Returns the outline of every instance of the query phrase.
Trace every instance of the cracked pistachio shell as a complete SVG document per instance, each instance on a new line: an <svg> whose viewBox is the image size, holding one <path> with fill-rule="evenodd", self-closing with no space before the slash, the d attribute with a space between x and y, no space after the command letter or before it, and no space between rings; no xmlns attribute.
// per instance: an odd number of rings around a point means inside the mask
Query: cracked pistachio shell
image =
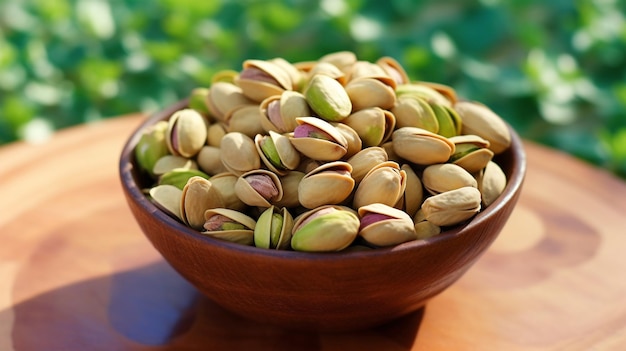
<svg viewBox="0 0 626 351"><path fill-rule="evenodd" d="M288 61L280 57L275 58L268 60L281 68L286 72L290 79L292 83L292 89L296 91L300 90L305 82L306 78L305 74Z"/></svg>
<svg viewBox="0 0 626 351"><path fill-rule="evenodd" d="M162 157L169 153L166 141L166 133L168 126L168 121L159 121L154 125L145 129L140 138L137 145L134 150L136 160L140 168L148 173L152 174L155 163Z"/></svg>
<svg viewBox="0 0 626 351"><path fill-rule="evenodd" d="M306 212L297 217L294 221L294 225L292 233L291 246L295 251L326 252L339 251L349 246L354 240L358 234L360 222L356 212L347 207L332 205L327 205Z"/></svg>
<svg viewBox="0 0 626 351"><path fill-rule="evenodd" d="M340 132L331 124L321 119L313 117L303 117L295 119L299 125L294 131L294 135L290 139L293 146L302 154L314 160L323 161L334 161L343 157L347 152L347 141L341 132ZM300 127L311 130L303 137L296 136Z"/></svg>
<svg viewBox="0 0 626 351"><path fill-rule="evenodd" d="M240 87L234 84L222 81L213 83L209 89L209 94L207 98L207 106L213 117L219 121L224 121L226 116L232 111L240 106L252 104L254 103L244 95Z"/></svg>
<svg viewBox="0 0 626 351"><path fill-rule="evenodd" d="M307 85L304 94L309 105L314 112L324 120L335 122L339 122L348 116L352 110L352 104L346 91L342 85L336 80L326 75L319 74L312 77Z"/></svg>
<svg viewBox="0 0 626 351"><path fill-rule="evenodd" d="M357 153L362 150L363 144L362 146L362 141L358 133L354 129L343 123L339 122L340 123L334 123L332 124L344 137L347 143L347 151L343 158L349 158Z"/></svg>
<svg viewBox="0 0 626 351"><path fill-rule="evenodd" d="M419 210L415 215L413 220L414 222L414 228L418 239L426 239L432 237L441 233L441 227L438 226L426 220L422 210Z"/></svg>
<svg viewBox="0 0 626 351"><path fill-rule="evenodd" d="M282 67L274 62L267 60L255 60L254 59L244 61L242 71L236 80L236 84L240 87L244 95L253 101L260 102L270 96L279 95L286 90L293 90L293 84L288 72Z"/></svg>
<svg viewBox="0 0 626 351"><path fill-rule="evenodd" d="M488 206L496 200L503 191L506 186L507 181L506 176L498 164L490 160L483 171L478 175L478 188L481 193L484 207Z"/></svg>
<svg viewBox="0 0 626 351"><path fill-rule="evenodd" d="M247 205L261 207L265 208L269 207L282 199L283 195L282 185L279 178L275 173L261 169L257 169L245 173L240 176L235 184L235 192L238 198Z"/></svg>
<svg viewBox="0 0 626 351"><path fill-rule="evenodd" d="M407 161L403 159L394 151L393 146L393 141L390 140L382 144L381 147L383 148L387 155L388 160L390 161L394 161L398 163L403 163Z"/></svg>
<svg viewBox="0 0 626 351"><path fill-rule="evenodd" d="M439 130L439 123L435 114L431 106L424 99L410 96L404 96L398 98L395 106L391 110L396 119L396 128L409 127L415 127L427 130L436 134Z"/></svg>
<svg viewBox="0 0 626 351"><path fill-rule="evenodd" d="M346 85L347 79L346 74L339 68L333 64L326 62L317 62L311 69L309 72L309 76L312 77L316 75L324 75L336 80L342 85Z"/></svg>
<svg viewBox="0 0 626 351"><path fill-rule="evenodd" d="M494 155L493 151L488 149L489 145L488 141L476 135L459 135L448 139L455 144L455 151L448 162L458 165L473 174L478 172L485 168L489 161L491 161Z"/></svg>
<svg viewBox="0 0 626 351"><path fill-rule="evenodd" d="M211 184L212 182L214 188L223 200L223 207L230 209L239 211L243 211L247 206L244 202L240 200L235 191L235 185L239 177L229 172L224 172L216 174L210 178Z"/></svg>
<svg viewBox="0 0 626 351"><path fill-rule="evenodd" d="M182 190L172 185L158 185L149 189L149 194L154 204L166 213L171 216L177 219L182 220L180 209L180 205L182 197Z"/></svg>
<svg viewBox="0 0 626 351"><path fill-rule="evenodd" d="M187 158L195 156L205 144L207 139L207 125L204 117L196 111L191 109L183 109L174 113L170 118L168 122L168 128L166 134L166 143L169 151L172 155L187 157Z"/></svg>
<svg viewBox="0 0 626 351"><path fill-rule="evenodd" d="M262 161L268 169L279 175L284 175L288 172L297 168L300 163L300 154L294 147L287 136L270 131L268 135L257 134L254 140L257 151Z"/></svg>
<svg viewBox="0 0 626 351"><path fill-rule="evenodd" d="M446 106L453 106L458 100L458 96L457 98L456 92L453 88L447 85L442 84L433 82L421 81L420 80L419 84L430 88L436 91L441 95L445 97L451 104Z"/></svg>
<svg viewBox="0 0 626 351"><path fill-rule="evenodd" d="M311 111L304 95L295 91L285 91L280 95L271 96L263 100L259 106L260 110L260 123L265 131L273 131L281 133L291 132L299 125L296 121L297 117L311 116Z"/></svg>
<svg viewBox="0 0 626 351"><path fill-rule="evenodd" d="M201 171L193 169L174 169L161 175L158 182L159 185L173 185L182 190L187 183L190 178L196 176L203 177L201 178L209 179L209 175L208 175Z"/></svg>
<svg viewBox="0 0 626 351"><path fill-rule="evenodd" d="M204 217L204 212L208 209L223 207L224 203L218 192L213 188L213 184L207 179L197 176L192 176L182 190L182 195L180 205L180 212L183 222L193 229L200 230L205 222Z"/></svg>
<svg viewBox="0 0 626 351"><path fill-rule="evenodd" d="M461 126L462 124L460 118L456 112L450 107L444 105L436 104L430 104L435 114L439 127L440 128L436 133L448 138L461 134Z"/></svg>
<svg viewBox="0 0 626 351"><path fill-rule="evenodd" d="M249 137L242 133L235 132L225 134L220 143L220 150L221 148L220 158L226 169L234 174L239 175L249 171L259 169L261 164L260 158L253 140Z"/></svg>
<svg viewBox="0 0 626 351"><path fill-rule="evenodd" d="M401 208L410 216L414 216L420 208L424 198L423 186L422 182L413 169L408 164L404 164L401 166L401 170L404 170L406 174L406 187L403 195L401 199Z"/></svg>
<svg viewBox="0 0 626 351"><path fill-rule="evenodd" d="M442 227L455 225L469 219L481 210L481 195L479 190L474 187L463 187L457 189L441 193L427 198L422 205L421 209L426 220L435 225Z"/></svg>
<svg viewBox="0 0 626 351"><path fill-rule="evenodd" d="M305 174L304 172L296 171L291 171L285 175L279 177L283 191L283 198L274 204L279 207L283 207L292 208L300 206L298 191L299 185Z"/></svg>
<svg viewBox="0 0 626 351"><path fill-rule="evenodd" d="M380 65L371 62L365 61L356 61L352 66L350 72L349 78L349 82L364 78L369 78L377 80L395 90L396 88L396 81L390 76L387 73Z"/></svg>
<svg viewBox="0 0 626 351"><path fill-rule="evenodd" d="M394 89L381 81L373 78L362 77L350 81L345 87L345 89L351 101L353 111L357 111L372 107L379 107L386 110L390 109L395 105L396 97Z"/></svg>
<svg viewBox="0 0 626 351"><path fill-rule="evenodd" d="M347 72L352 68L353 64L357 62L357 58L355 53L350 51L340 51L336 52L330 53L320 57L319 62L331 63L342 71Z"/></svg>
<svg viewBox="0 0 626 351"><path fill-rule="evenodd" d="M225 208L216 208L207 210L204 214L205 222L201 233L221 240L228 241L245 245L252 245L254 240L254 231L257 224L254 219L238 211Z"/></svg>
<svg viewBox="0 0 626 351"><path fill-rule="evenodd" d="M395 162L391 161L386 161L375 166L368 172L359 184L355 192L353 202L353 208L359 208L374 203L381 203L390 206L394 206L399 200L404 193L406 186L406 172L400 169L399 165Z"/></svg>
<svg viewBox="0 0 626 351"><path fill-rule="evenodd" d="M219 148L221 141L223 137L227 132L225 123L220 122L218 123L213 123L207 127L207 145Z"/></svg>
<svg viewBox="0 0 626 351"><path fill-rule="evenodd" d="M376 203L375 203L358 208L358 212L360 219L360 226L359 235L367 242L373 245L381 247L395 245L410 241L417 239L412 218L405 212L387 205Z"/></svg>
<svg viewBox="0 0 626 351"><path fill-rule="evenodd" d="M447 138L420 128L410 127L404 127L395 130L392 136L393 142L393 148L396 154L405 159L415 164L423 165L427 165L446 162L454 152L455 145L451 142Z"/></svg>
<svg viewBox="0 0 626 351"><path fill-rule="evenodd" d="M356 131L362 141L363 147L377 146L383 143L389 139L395 127L396 122L395 117L391 112L382 109L378 107L371 107L353 113L345 119L342 122Z"/></svg>
<svg viewBox="0 0 626 351"><path fill-rule="evenodd" d="M243 105L233 110L225 117L226 132L240 132L252 138L257 134L265 132L261 124L261 114L258 105Z"/></svg>
<svg viewBox="0 0 626 351"><path fill-rule="evenodd" d="M229 69L225 69L227 70L221 70L217 72L212 76L211 83L214 84L218 82L224 82L232 84L234 84L236 78L239 74L239 72Z"/></svg>
<svg viewBox="0 0 626 351"><path fill-rule="evenodd" d="M166 173L175 169L197 169L198 167L195 161L191 159L185 157L172 155L165 155L157 160L153 168L152 173L155 175L161 175Z"/></svg>
<svg viewBox="0 0 626 351"><path fill-rule="evenodd" d="M338 204L346 200L351 193L355 185L355 181L351 176L352 167L349 163L341 161L337 161L324 164L308 173L303 177L299 185L298 192L299 203L304 207L312 209L323 205Z"/></svg>
<svg viewBox="0 0 626 351"><path fill-rule="evenodd" d="M422 175L422 181L424 186L429 193L433 195L456 189L463 187L477 187L477 181L471 174L461 167L457 165L449 163L431 165L425 168Z"/></svg>
<svg viewBox="0 0 626 351"><path fill-rule="evenodd" d="M218 147L206 145L201 149L196 158L197 165L201 170L210 175L213 175L227 171L222 162L220 155L221 151Z"/></svg>
<svg viewBox="0 0 626 351"><path fill-rule="evenodd" d="M389 76L395 81L396 85L405 84L410 82L409 78L406 72L400 63L391 57L386 56L379 58L376 62L386 73Z"/></svg>
<svg viewBox="0 0 626 351"><path fill-rule="evenodd" d="M473 102L461 101L455 104L454 108L462 120L463 125L462 134L470 134L477 135L490 142L489 149L498 154L507 149L511 143L511 138L509 129L503 119L495 113L489 108L481 104Z"/></svg>
<svg viewBox="0 0 626 351"><path fill-rule="evenodd" d="M352 166L352 176L356 183L360 183L365 176L371 169L380 164L388 161L388 156L386 151L381 147L369 147L360 151L346 161Z"/></svg>
<svg viewBox="0 0 626 351"><path fill-rule="evenodd" d="M293 217L285 207L279 209L275 206L271 206L264 211L259 217L254 232L254 243L256 247L272 249L279 249L284 250L289 248L291 240L293 224Z"/></svg>
<svg viewBox="0 0 626 351"><path fill-rule="evenodd" d="M437 104L446 106L451 107L452 105L451 101L445 96L434 88L428 84L424 84L420 82L414 82L416 83L411 83L399 85L396 88L396 94L398 98L407 96L411 96L415 98L419 98L424 100L430 104Z"/></svg>

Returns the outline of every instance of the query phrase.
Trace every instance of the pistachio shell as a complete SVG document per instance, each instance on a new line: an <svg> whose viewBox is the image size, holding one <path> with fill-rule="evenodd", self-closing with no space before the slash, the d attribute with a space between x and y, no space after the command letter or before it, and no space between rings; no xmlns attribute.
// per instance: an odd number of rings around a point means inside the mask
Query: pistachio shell
<svg viewBox="0 0 626 351"><path fill-rule="evenodd" d="M218 147L210 146L204 146L197 155L196 160L198 166L201 170L210 175L213 175L227 171L222 162L220 157L221 151Z"/></svg>
<svg viewBox="0 0 626 351"><path fill-rule="evenodd" d="M142 134L134 151L135 157L140 168L148 173L152 174L154 166L158 159L168 154L168 148L166 142L166 133L168 126L168 122L164 121L160 121L145 130Z"/></svg>
<svg viewBox="0 0 626 351"><path fill-rule="evenodd" d="M415 164L423 165L427 165L446 162L454 152L455 145L446 138L442 136L420 128L408 127L404 127L396 130L392 135L394 151L401 157Z"/></svg>
<svg viewBox="0 0 626 351"><path fill-rule="evenodd" d="M491 161L494 155L493 151L488 149L489 145L488 141L476 135L459 135L448 139L455 144L455 151L448 162L451 162L462 167L470 173L474 174L485 168L489 161Z"/></svg>
<svg viewBox="0 0 626 351"><path fill-rule="evenodd" d="M211 82L213 84L220 82L231 83L229 84L234 84L236 78L239 74L240 73L234 70L227 69L225 70L221 70L214 73L212 77Z"/></svg>
<svg viewBox="0 0 626 351"><path fill-rule="evenodd" d="M478 188L481 193L483 205L488 206L496 200L503 191L506 186L507 181L506 176L498 164L492 161L489 161L486 167L480 174L478 178Z"/></svg>
<svg viewBox="0 0 626 351"><path fill-rule="evenodd" d="M254 219L239 212L234 210L223 208L208 209L204 214L205 220L203 227L205 230L200 233L219 239L246 245L252 245L254 238L254 231L257 224ZM214 229L215 225L220 227Z"/></svg>
<svg viewBox="0 0 626 351"><path fill-rule="evenodd" d="M395 127L395 116L390 112L377 107L371 107L353 113L345 119L342 122L356 131L362 141L364 147L377 146L389 139Z"/></svg>
<svg viewBox="0 0 626 351"><path fill-rule="evenodd" d="M223 200L223 207L226 208L239 211L243 211L247 206L244 202L240 200L235 191L235 185L239 177L229 172L225 172L216 174L209 179L213 185L213 187Z"/></svg>
<svg viewBox="0 0 626 351"><path fill-rule="evenodd" d="M269 61L279 66L282 70L286 72L290 79L292 84L292 89L298 91L303 87L304 82L306 78L303 72L297 68L290 62L280 57L274 58L269 60Z"/></svg>
<svg viewBox="0 0 626 351"><path fill-rule="evenodd" d="M301 205L300 204L298 198L298 188L300 183L302 179L305 175L305 173L298 171L291 171L283 176L279 177L283 191L283 195L282 199L274 203L276 206L281 207L293 208Z"/></svg>
<svg viewBox="0 0 626 351"><path fill-rule="evenodd" d="M412 219L406 212L380 203L375 203L366 206L360 207L358 213L361 219L359 234L367 242L376 246L388 246L395 245L417 239Z"/></svg>
<svg viewBox="0 0 626 351"><path fill-rule="evenodd" d="M348 95L343 86L337 80L325 75L319 74L312 77L307 86L304 94L310 107L314 111L323 119L337 122L342 120L348 116L352 110L352 104Z"/></svg>
<svg viewBox="0 0 626 351"><path fill-rule="evenodd" d="M376 63L383 68L387 75L391 77L396 83L396 85L405 84L409 83L410 81L406 72L400 63L395 60L395 59L391 57L385 56L377 60Z"/></svg>
<svg viewBox="0 0 626 351"><path fill-rule="evenodd" d="M237 132L226 133L222 139L220 145L221 152L220 157L222 162L227 169L234 174L239 175L249 171L259 169L261 162L254 141L249 137L244 134Z"/></svg>
<svg viewBox="0 0 626 351"><path fill-rule="evenodd" d="M159 185L173 185L182 190L188 181L191 177L198 176L206 179L210 179L208 175L201 171L193 169L173 169L161 175L158 182Z"/></svg>
<svg viewBox="0 0 626 351"><path fill-rule="evenodd" d="M414 217L414 228L418 239L426 239L437 235L441 233L441 227L437 226L426 220L424 216L423 211L419 210Z"/></svg>
<svg viewBox="0 0 626 351"><path fill-rule="evenodd" d="M254 232L254 242L256 247L275 249L280 249L284 250L289 248L290 246L293 224L293 217L285 207L279 210L276 206L271 206L264 211L259 217Z"/></svg>
<svg viewBox="0 0 626 351"><path fill-rule="evenodd" d="M349 126L343 123L333 123L332 125L343 135L347 143L347 151L343 158L349 158L353 156L360 151L361 151L363 146L361 138L355 130Z"/></svg>
<svg viewBox="0 0 626 351"><path fill-rule="evenodd" d="M481 195L478 189L474 187L463 187L458 189L452 190L429 197L423 203L421 208L423 212L425 219L431 223L438 226L449 226L458 224L472 217L481 210Z"/></svg>
<svg viewBox="0 0 626 351"><path fill-rule="evenodd" d="M274 132L270 130L269 135L270 136L257 134L254 141L259 155L264 164L272 171L280 175L284 175L289 171L297 168L300 162L300 155L291 143L288 137Z"/></svg>
<svg viewBox="0 0 626 351"><path fill-rule="evenodd" d="M460 120L458 116L455 111L451 108L443 105L437 104L430 104L433 110L439 126L437 133L447 138L455 136L459 134L461 130L461 125Z"/></svg>
<svg viewBox="0 0 626 351"><path fill-rule="evenodd" d="M153 168L152 173L155 175L161 175L175 169L198 169L196 162L191 159L185 157L172 155L165 155L157 160Z"/></svg>
<svg viewBox="0 0 626 351"><path fill-rule="evenodd" d="M347 161L352 167L352 176L356 183L360 183L365 175L374 167L389 160L386 151L380 147L370 147L365 149L364 149L348 159Z"/></svg>
<svg viewBox="0 0 626 351"><path fill-rule="evenodd" d="M307 208L315 208L324 205L341 203L350 195L356 183L350 174L352 167L348 162L337 161L324 164L305 175L300 182L298 190L298 198L301 205Z"/></svg>
<svg viewBox="0 0 626 351"><path fill-rule="evenodd" d="M291 241L292 248L297 251L324 252L339 251L349 246L354 240L358 234L360 222L358 217L353 210L346 207L329 205L313 209L297 217L294 221L293 233Z"/></svg>
<svg viewBox="0 0 626 351"><path fill-rule="evenodd" d="M332 161L337 160L344 156L347 152L347 141L343 135L334 127L329 123L316 117L302 117L296 119L299 125L294 132L294 136L290 137L291 143L299 152L308 157L315 160L326 161ZM310 132L307 131L305 136L301 137L296 134L301 126L310 129Z"/></svg>
<svg viewBox="0 0 626 351"><path fill-rule="evenodd" d="M394 89L388 85L376 79L363 77L352 80L344 87L351 101L353 111L357 111L372 107L379 107L383 109L390 109L395 105L396 97Z"/></svg>
<svg viewBox="0 0 626 351"><path fill-rule="evenodd" d="M252 104L253 102L244 95L240 87L234 84L220 81L212 84L210 88L210 92L207 98L207 106L213 117L219 121L224 121L226 116L233 110L240 106Z"/></svg>
<svg viewBox="0 0 626 351"><path fill-rule="evenodd" d="M207 129L207 145L219 148L221 141L225 134L227 134L226 125L221 122L219 123L212 123Z"/></svg>
<svg viewBox="0 0 626 351"><path fill-rule="evenodd" d="M359 184L355 192L353 202L353 208L359 208L374 203L381 203L390 206L394 206L402 196L406 188L406 172L400 169L399 165L395 162L391 161L386 161L375 166L367 173Z"/></svg>
<svg viewBox="0 0 626 351"><path fill-rule="evenodd" d="M293 85L289 74L279 65L271 61L257 60L246 60L243 64L243 69L235 82L241 89L244 95L253 101L260 102L272 95L280 95L284 90L293 90Z"/></svg>
<svg viewBox="0 0 626 351"><path fill-rule="evenodd" d="M180 205L182 197L182 190L172 185L158 185L149 189L149 194L153 202L158 207L166 213L171 216L177 219L182 220L180 209Z"/></svg>
<svg viewBox="0 0 626 351"><path fill-rule="evenodd" d="M283 196L283 190L278 176L272 172L266 170L258 169L243 173L238 179L235 185L235 192L239 199L250 206L255 206L267 208L276 202L281 200Z"/></svg>
<svg viewBox="0 0 626 351"><path fill-rule="evenodd" d="M439 123L435 113L430 105L423 99L409 96L404 98L404 96L398 98L395 106L391 110L396 119L396 128L409 127L415 127L427 130L436 134L439 130Z"/></svg>
<svg viewBox="0 0 626 351"><path fill-rule="evenodd" d="M451 104L447 106L453 106L458 100L455 90L450 86L438 83L424 81L420 81L419 84L430 88L436 91L441 95L445 97Z"/></svg>
<svg viewBox="0 0 626 351"><path fill-rule="evenodd" d="M309 72L309 76L312 77L316 75L324 75L336 80L342 85L346 85L347 79L346 74L339 68L333 64L328 62L318 62L313 66Z"/></svg>
<svg viewBox="0 0 626 351"><path fill-rule="evenodd" d="M262 101L259 106L261 115L260 122L265 131L275 131L281 133L291 132L299 125L296 121L297 117L311 116L311 111L303 94L295 91L285 91L280 95L271 96Z"/></svg>
<svg viewBox="0 0 626 351"><path fill-rule="evenodd" d="M200 230L205 222L204 217L204 212L208 209L223 207L224 203L221 197L213 187L210 181L201 177L195 176L189 179L182 191L182 196L180 206L181 217L185 224L196 230Z"/></svg>
<svg viewBox="0 0 626 351"><path fill-rule="evenodd" d="M207 137L207 126L204 117L194 110L190 109L183 109L174 113L169 119L167 132L166 143L171 154L186 157L192 157L196 155L205 144Z"/></svg>
<svg viewBox="0 0 626 351"><path fill-rule="evenodd" d="M356 61L352 66L349 77L349 82L362 78L370 78L378 80L384 84L390 87L395 90L396 88L396 81L386 73L384 69L379 65L366 61Z"/></svg>
<svg viewBox="0 0 626 351"><path fill-rule="evenodd" d="M403 205L402 207L407 214L411 217L415 215L421 206L424 199L423 185L422 182L413 169L408 165L408 164L404 164L401 166L401 170L404 170L406 174L406 187L404 193L402 197Z"/></svg>
<svg viewBox="0 0 626 351"><path fill-rule="evenodd" d="M261 113L258 105L243 105L235 109L225 116L226 132L240 132L252 138L257 134L265 132L261 124Z"/></svg>
<svg viewBox="0 0 626 351"><path fill-rule="evenodd" d="M460 101L455 104L454 108L462 120L463 125L462 134L472 134L477 135L487 140L490 144L489 148L497 155L507 149L511 143L511 138L509 129L503 119L487 107L481 104L472 102Z"/></svg>
<svg viewBox="0 0 626 351"><path fill-rule="evenodd" d="M431 104L437 104L451 107L452 103L443 95L438 91L428 84L423 84L419 82L415 82L413 83L404 84L396 86L396 94L398 98L406 96L410 96L422 99Z"/></svg>
<svg viewBox="0 0 626 351"><path fill-rule="evenodd" d="M422 179L424 187L433 195L468 186L477 188L477 181L471 174L461 167L457 165L448 163L443 164L436 164L426 167L423 172Z"/></svg>
<svg viewBox="0 0 626 351"><path fill-rule="evenodd" d="M317 62L326 62L332 64L344 72L347 72L357 60L355 53L348 51L339 51L323 55Z"/></svg>

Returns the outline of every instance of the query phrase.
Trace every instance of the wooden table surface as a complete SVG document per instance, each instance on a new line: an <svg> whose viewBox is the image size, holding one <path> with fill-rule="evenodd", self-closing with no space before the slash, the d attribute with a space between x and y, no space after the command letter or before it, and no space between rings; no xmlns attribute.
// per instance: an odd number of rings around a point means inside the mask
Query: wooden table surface
<svg viewBox="0 0 626 351"><path fill-rule="evenodd" d="M474 267L448 290L431 300L423 310L375 329L345 334L323 334L289 331L251 322L228 312L198 294L165 263L143 235L127 208L118 178L117 160L125 139L142 120L143 116L127 116L61 131L45 144L33 145L18 143L0 147L0 350L364 350L626 350L626 184L603 171L591 167L561 153L527 142L528 172L520 202L499 238Z"/></svg>

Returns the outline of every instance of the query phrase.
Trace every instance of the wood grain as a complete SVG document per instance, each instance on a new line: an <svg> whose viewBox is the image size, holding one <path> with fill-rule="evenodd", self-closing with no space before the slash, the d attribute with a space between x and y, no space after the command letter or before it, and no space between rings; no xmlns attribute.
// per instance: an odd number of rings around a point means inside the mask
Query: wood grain
<svg viewBox="0 0 626 351"><path fill-rule="evenodd" d="M41 145L13 144L0 148L0 350L246 350L368 350L622 350L626 345L626 280L622 277L626 263L624 230L626 207L626 185L608 174L558 152L527 142L528 172L520 202L499 238L462 279L433 300L422 310L378 328L360 332L337 334L323 334L287 331L251 322L229 313L200 295L165 263L142 234L127 208L117 174L117 160L126 137L143 120L141 116L130 116L61 131L49 141Z"/></svg>

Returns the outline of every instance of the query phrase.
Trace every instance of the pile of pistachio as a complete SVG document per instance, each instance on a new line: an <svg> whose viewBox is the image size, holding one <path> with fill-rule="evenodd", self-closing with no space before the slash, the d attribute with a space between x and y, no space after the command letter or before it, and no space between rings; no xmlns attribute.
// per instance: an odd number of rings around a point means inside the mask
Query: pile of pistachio
<svg viewBox="0 0 626 351"><path fill-rule="evenodd" d="M491 158L510 147L509 129L499 116L482 104L457 99L455 91L446 85L410 80L402 66L389 56L373 62L358 60L353 52L337 52L321 57L318 61L291 63L281 58L245 61L241 71L223 71L216 74L210 87L194 89L189 97L188 106L144 131L135 151L137 164L154 182L146 192L158 207L187 226L214 238L265 248L321 252L383 247L434 236L450 227L466 222L500 195L506 184L505 174Z"/></svg>

